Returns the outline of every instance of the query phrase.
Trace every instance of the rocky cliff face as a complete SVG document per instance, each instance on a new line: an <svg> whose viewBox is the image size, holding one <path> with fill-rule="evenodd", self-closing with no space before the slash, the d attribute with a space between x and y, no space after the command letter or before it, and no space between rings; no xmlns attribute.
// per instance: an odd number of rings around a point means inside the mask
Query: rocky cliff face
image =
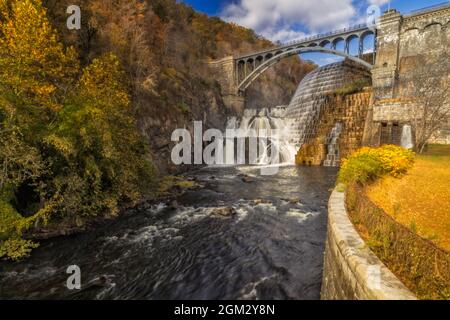
<svg viewBox="0 0 450 320"><path fill-rule="evenodd" d="M136 115L140 129L147 138L152 150L154 161L161 171L174 171L170 163L171 133L175 128L192 128L192 121L204 121L204 127L224 128L228 114L224 106L220 87L205 63L209 59L216 59L230 55L245 53L262 49L274 45L268 41L259 37L252 31L196 12L190 7L172 0L46 0L45 4L52 19L67 45L74 45L79 51L81 63L87 63L96 57L110 51L120 57L128 74ZM250 107L273 106L288 103L297 85L304 75L314 68L313 64L302 62L297 56L282 62L269 71L249 89L247 97ZM82 8L82 29L69 31L66 27L66 7L75 4Z"/></svg>

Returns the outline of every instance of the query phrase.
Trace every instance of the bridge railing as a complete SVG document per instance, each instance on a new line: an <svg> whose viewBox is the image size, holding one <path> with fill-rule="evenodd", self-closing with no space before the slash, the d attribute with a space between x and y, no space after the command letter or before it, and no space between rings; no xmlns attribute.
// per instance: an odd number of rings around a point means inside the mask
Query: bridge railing
<svg viewBox="0 0 450 320"><path fill-rule="evenodd" d="M326 38L335 35L343 34L351 32L357 30L361 30L368 29L368 28L367 24L360 24L350 27L337 30L326 33L319 34L308 37L305 38L284 43L280 43L274 47L268 48L259 53L269 52L278 49L284 48L292 45L301 44L307 42L313 41L319 39ZM239 59L241 59L255 55L256 53L252 53L244 56L239 57Z"/></svg>
<svg viewBox="0 0 450 320"><path fill-rule="evenodd" d="M357 30L364 29L368 28L366 24L359 24L354 26L337 30L336 30L326 33L319 34L301 39L294 40L289 42L283 43L282 46L287 46L302 43L311 41L323 38L325 38L338 34L342 34Z"/></svg>

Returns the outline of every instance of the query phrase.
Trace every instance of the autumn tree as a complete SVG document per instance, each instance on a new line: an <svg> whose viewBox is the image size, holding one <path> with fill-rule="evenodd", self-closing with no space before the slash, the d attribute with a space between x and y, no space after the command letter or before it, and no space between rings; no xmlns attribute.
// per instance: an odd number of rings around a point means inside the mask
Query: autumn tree
<svg viewBox="0 0 450 320"><path fill-rule="evenodd" d="M33 218L44 217L51 206L51 201L44 201L44 185L42 178L49 161L42 156L44 146L43 141L49 125L55 120L60 109L65 95L76 78L78 63L74 50L70 49L66 50L58 41L56 32L50 25L46 16L46 11L39 0L12 0L0 2L1 21L0 26L0 122L0 165L3 169L0 188L1 200L5 205L13 203L24 205L33 199L38 199L30 208L25 208L24 214L32 218L25 221L30 224ZM18 199L17 195L22 190L27 190L25 198Z"/></svg>
<svg viewBox="0 0 450 320"><path fill-rule="evenodd" d="M151 181L152 169L145 158L146 148L137 130L128 92L128 87L123 83L124 75L120 62L114 54L108 54L93 61L91 65L85 68L74 95L60 112L59 118L47 140L54 150L55 155L52 160L56 168L68 168L61 175L55 178L55 191L64 198L59 211L66 215L71 215L75 212L83 216L97 215L101 212L114 215L118 213L120 201L133 202L139 200Z"/></svg>
<svg viewBox="0 0 450 320"><path fill-rule="evenodd" d="M435 61L420 61L408 75L401 78L401 82L406 94L412 99L411 108L411 120L415 133L415 144L416 148L419 153L423 152L429 140L448 123L450 116L450 57L449 53L445 53Z"/></svg>
<svg viewBox="0 0 450 320"><path fill-rule="evenodd" d="M6 256L15 259L28 254L36 244L21 238L23 232L38 229L50 222L57 231L62 223L69 226L82 224L92 216L116 215L122 202L136 202L146 191L151 180L152 169L147 158L147 149L137 130L129 94L130 84L117 56L108 53L94 61L81 71L75 49L63 47L49 21L41 0L14 0L1 2L0 47L0 257Z"/></svg>
<svg viewBox="0 0 450 320"><path fill-rule="evenodd" d="M46 11L39 0L13 0L1 2L0 49L0 94L15 107L2 110L9 114L7 118L16 122L21 128L26 139L33 139L43 127L42 124L53 119L65 95L75 80L78 69L78 61L74 50L70 48L66 50L58 40L56 32L50 25L46 16Z"/></svg>

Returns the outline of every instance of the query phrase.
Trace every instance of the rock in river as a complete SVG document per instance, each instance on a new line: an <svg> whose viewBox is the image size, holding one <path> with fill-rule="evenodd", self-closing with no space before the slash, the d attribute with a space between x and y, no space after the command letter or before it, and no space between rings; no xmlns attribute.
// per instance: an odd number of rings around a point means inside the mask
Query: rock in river
<svg viewBox="0 0 450 320"><path fill-rule="evenodd" d="M254 182L254 178L251 177L246 175L247 176L243 176L242 179L242 181L246 183L250 183Z"/></svg>
<svg viewBox="0 0 450 320"><path fill-rule="evenodd" d="M235 209L231 207L221 207L213 209L212 214L217 215L223 216L225 217L229 217L233 216L237 213Z"/></svg>

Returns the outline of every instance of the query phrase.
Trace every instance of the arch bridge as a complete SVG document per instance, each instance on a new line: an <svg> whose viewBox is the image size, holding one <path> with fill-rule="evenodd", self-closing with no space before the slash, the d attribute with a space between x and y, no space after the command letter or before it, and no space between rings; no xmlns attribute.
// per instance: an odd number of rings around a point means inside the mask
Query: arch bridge
<svg viewBox="0 0 450 320"><path fill-rule="evenodd" d="M248 87L255 80L269 68L284 58L301 53L312 52L320 52L332 54L339 56L345 57L361 64L371 69L372 64L362 59L365 51L364 44L367 36L373 35L374 41L372 48L376 52L376 29L370 29L367 25L363 24L352 27L310 37L304 39L250 54L234 58L235 83L240 94L242 94ZM350 43L355 40L358 41L358 51L357 55L350 54ZM343 48L337 48L341 43Z"/></svg>
<svg viewBox="0 0 450 320"><path fill-rule="evenodd" d="M245 90L262 74L269 68L281 60L292 55L307 52L323 52L345 57L366 66L371 69L373 96L375 101L382 99L391 99L397 96L399 91L399 79L402 74L407 74L411 67L401 69L402 62L409 66L420 57L426 57L427 61L432 61L436 55L448 51L449 46L450 8L450 1L445 3L425 8L403 15L395 9L387 10L377 21L376 28L372 29L365 25L359 25L349 28L318 35L246 55L225 57L219 60L210 60L208 63L221 87L223 100L226 107L240 114L245 106ZM373 35L374 40L373 47L374 52L372 61L368 62L364 53L368 48L364 48L368 35ZM358 50L353 50L353 45L356 41ZM383 113L378 118L386 117Z"/></svg>

